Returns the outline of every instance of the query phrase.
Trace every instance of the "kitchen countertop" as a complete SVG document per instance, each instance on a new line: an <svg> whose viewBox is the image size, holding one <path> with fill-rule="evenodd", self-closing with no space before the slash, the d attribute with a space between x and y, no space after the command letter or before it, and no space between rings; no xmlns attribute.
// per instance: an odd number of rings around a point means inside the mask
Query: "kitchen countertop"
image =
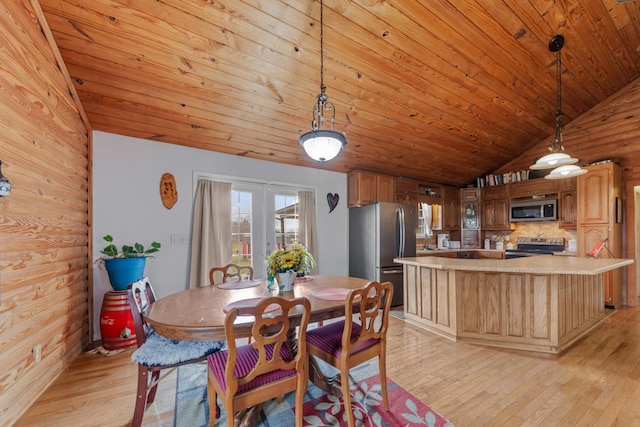
<svg viewBox="0 0 640 427"><path fill-rule="evenodd" d="M547 255L538 256L509 259L459 259L455 258L427 257L395 258L395 262L446 270L481 271L515 273L594 275L635 263L633 259L617 259L574 257ZM456 252L459 250L448 250Z"/></svg>
<svg viewBox="0 0 640 427"><path fill-rule="evenodd" d="M460 248L462 249L418 249L415 254L422 255L428 254L429 255L434 255L438 253L446 253L469 252L504 252L504 250L490 249L466 249Z"/></svg>

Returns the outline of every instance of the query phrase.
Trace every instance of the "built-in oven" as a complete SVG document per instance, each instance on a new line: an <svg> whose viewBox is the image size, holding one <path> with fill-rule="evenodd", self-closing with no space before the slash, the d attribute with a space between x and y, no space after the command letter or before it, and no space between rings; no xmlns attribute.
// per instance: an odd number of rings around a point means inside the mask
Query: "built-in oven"
<svg viewBox="0 0 640 427"><path fill-rule="evenodd" d="M564 243L564 238L526 237L519 237L517 240L517 249L507 249L505 252L505 259L509 259L543 255L552 255L556 252L561 252L565 250Z"/></svg>

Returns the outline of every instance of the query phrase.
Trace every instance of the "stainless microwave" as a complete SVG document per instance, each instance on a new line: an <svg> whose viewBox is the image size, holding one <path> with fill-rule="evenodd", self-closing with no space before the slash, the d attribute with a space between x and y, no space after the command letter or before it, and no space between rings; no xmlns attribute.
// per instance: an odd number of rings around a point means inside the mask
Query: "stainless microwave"
<svg viewBox="0 0 640 427"><path fill-rule="evenodd" d="M510 221L513 222L536 221L552 221L557 220L557 199L530 199L532 200L512 202L510 205Z"/></svg>

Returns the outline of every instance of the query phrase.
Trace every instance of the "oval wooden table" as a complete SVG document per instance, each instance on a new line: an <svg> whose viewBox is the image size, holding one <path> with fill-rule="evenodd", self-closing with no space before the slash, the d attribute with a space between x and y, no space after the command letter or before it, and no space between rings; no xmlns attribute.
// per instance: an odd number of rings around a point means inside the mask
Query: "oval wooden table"
<svg viewBox="0 0 640 427"><path fill-rule="evenodd" d="M329 300L313 297L313 292L320 289L335 288L358 289L367 284L367 280L357 278L340 276L315 275L309 280L295 283L293 292L281 292L277 290L268 290L265 280L256 286L242 289L220 289L216 286L208 286L182 291L159 299L149 307L145 315L146 321L153 326L155 332L172 339L197 341L204 340L210 341L225 340L224 327L225 314L224 307L233 302L245 299L270 297L278 295L288 299L307 297L311 304L310 323L344 316L344 300ZM249 318L245 324L237 323L236 335L240 338L249 336L251 323Z"/></svg>
<svg viewBox="0 0 640 427"><path fill-rule="evenodd" d="M216 286L203 287L182 291L159 299L149 307L145 315L147 322L152 325L155 332L173 339L198 341L203 340L213 341L225 340L224 325L225 316L224 307L231 303L244 299L261 298L278 295L288 299L307 297L311 304L310 323L327 320L344 316L346 296L343 300L331 300L319 298L313 295L315 291L333 288L358 289L363 287L370 281L358 278L339 276L315 275L309 280L295 282L293 291L285 292L267 289L266 281L262 281L259 285L242 289L221 289ZM330 378L323 375L314 358L309 358L309 380L328 394L341 396L341 380L339 374ZM238 321L235 332L237 338L250 337L251 317L244 323ZM254 409L245 414L241 414L236 417L244 417L239 425L251 425L252 420L260 411Z"/></svg>

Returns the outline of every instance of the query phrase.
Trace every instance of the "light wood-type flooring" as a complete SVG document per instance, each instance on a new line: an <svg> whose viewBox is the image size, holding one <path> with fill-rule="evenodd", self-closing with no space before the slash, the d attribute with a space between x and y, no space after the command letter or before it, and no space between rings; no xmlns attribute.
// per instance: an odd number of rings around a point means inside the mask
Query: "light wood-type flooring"
<svg viewBox="0 0 640 427"><path fill-rule="evenodd" d="M640 426L640 311L635 308L624 308L614 312L589 335L560 356L485 347L446 340L392 316L390 323L388 357L388 376L457 426ZM83 354L42 396L15 426L125 426L132 416L136 383L136 366L129 360L130 351L114 356ZM161 384L156 404L147 411L144 421L145 426L172 425L176 375Z"/></svg>

